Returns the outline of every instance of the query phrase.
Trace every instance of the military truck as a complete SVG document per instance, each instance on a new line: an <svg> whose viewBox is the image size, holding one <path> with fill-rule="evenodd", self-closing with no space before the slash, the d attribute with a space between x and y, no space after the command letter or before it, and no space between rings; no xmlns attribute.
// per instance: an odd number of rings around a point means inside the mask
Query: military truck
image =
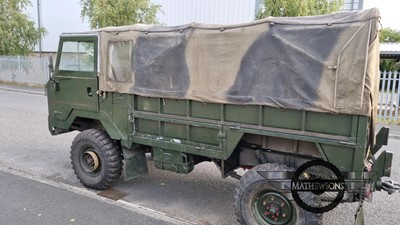
<svg viewBox="0 0 400 225"><path fill-rule="evenodd" d="M311 17L283 18L269 18L239 25L208 25L195 23L170 27L164 26L138 25L105 28L82 33L65 33L61 35L55 64L50 60L51 77L47 84L49 131L54 135L80 130L71 147L71 158L74 171L84 186L100 190L107 189L122 176L126 180L145 175L148 170L146 155L151 154L155 168L187 174L191 172L196 164L205 161L215 162L223 178L231 176L240 180L233 200L239 224L320 224L322 212L307 210L293 198L287 179L305 163L316 161L329 163L346 175L326 176L322 178L350 178L367 182L355 188L347 186L338 202L362 202L370 198L370 192L383 189L393 194L398 188L395 183L381 178L390 176L392 153L380 148L388 142L388 129L384 128L376 135L379 73L379 13L377 9ZM307 190L302 198L304 202L334 202L339 193L333 193L333 198L315 190ZM314 170L300 173L302 179L321 178Z"/></svg>

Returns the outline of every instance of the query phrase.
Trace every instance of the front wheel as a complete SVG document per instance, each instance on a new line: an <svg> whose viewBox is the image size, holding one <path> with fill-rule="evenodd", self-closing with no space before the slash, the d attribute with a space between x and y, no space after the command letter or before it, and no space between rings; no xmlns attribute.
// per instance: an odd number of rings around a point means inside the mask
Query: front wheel
<svg viewBox="0 0 400 225"><path fill-rule="evenodd" d="M115 181L119 179L122 169L122 161L123 159L121 149L108 135L104 130L94 129L88 129L78 134L73 141L71 148L71 160L74 171L81 183L85 186L94 189L103 190L109 188Z"/></svg>
<svg viewBox="0 0 400 225"><path fill-rule="evenodd" d="M235 209L238 222L243 225L251 225L255 224L266 225L313 225L322 224L322 214L316 214L306 211L298 206L294 201L288 199L288 194L280 191L285 187L278 187L277 182L267 182L262 176L258 174L258 171L280 172L293 171L293 169L289 168L284 165L267 163L256 166L243 175L235 191ZM281 173L277 173L270 178L278 180Z"/></svg>

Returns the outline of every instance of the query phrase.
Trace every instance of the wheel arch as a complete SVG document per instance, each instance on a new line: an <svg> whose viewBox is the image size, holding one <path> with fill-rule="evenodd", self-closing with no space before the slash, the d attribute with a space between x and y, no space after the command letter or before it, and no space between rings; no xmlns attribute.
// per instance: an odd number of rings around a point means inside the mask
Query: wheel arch
<svg viewBox="0 0 400 225"><path fill-rule="evenodd" d="M82 110L76 110L74 109L69 115L66 120L54 120L51 129L51 134L56 135L76 130L81 131L94 128L97 129L102 129L107 132L111 139L118 140L122 142L127 140L127 132L122 130L113 122L111 118L107 113L102 111L98 112L93 112ZM130 145L127 142L126 145Z"/></svg>

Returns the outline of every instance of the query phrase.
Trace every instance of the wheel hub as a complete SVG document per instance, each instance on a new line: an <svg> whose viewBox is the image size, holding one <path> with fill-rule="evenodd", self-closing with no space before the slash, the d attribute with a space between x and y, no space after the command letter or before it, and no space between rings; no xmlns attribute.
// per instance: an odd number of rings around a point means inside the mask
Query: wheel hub
<svg viewBox="0 0 400 225"><path fill-rule="evenodd" d="M99 169L100 163L100 161L98 155L92 150L86 150L82 155L81 162L82 168L87 172L92 173Z"/></svg>
<svg viewBox="0 0 400 225"><path fill-rule="evenodd" d="M287 199L279 193L273 192L265 192L257 195L254 204L254 212L257 218L262 225L266 223L276 225L283 225L288 224L291 220L293 214L291 205Z"/></svg>

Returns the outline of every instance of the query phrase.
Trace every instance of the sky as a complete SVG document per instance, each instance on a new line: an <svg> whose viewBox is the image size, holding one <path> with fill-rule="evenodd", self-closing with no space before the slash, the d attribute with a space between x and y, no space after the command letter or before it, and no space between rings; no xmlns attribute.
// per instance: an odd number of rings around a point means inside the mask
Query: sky
<svg viewBox="0 0 400 225"><path fill-rule="evenodd" d="M367 8L378 7L380 12L381 18L381 23L383 27L384 28L389 27L400 31L400 12L399 14L400 6L400 1L398 0L364 0L366 5L365 4L365 8Z"/></svg>

